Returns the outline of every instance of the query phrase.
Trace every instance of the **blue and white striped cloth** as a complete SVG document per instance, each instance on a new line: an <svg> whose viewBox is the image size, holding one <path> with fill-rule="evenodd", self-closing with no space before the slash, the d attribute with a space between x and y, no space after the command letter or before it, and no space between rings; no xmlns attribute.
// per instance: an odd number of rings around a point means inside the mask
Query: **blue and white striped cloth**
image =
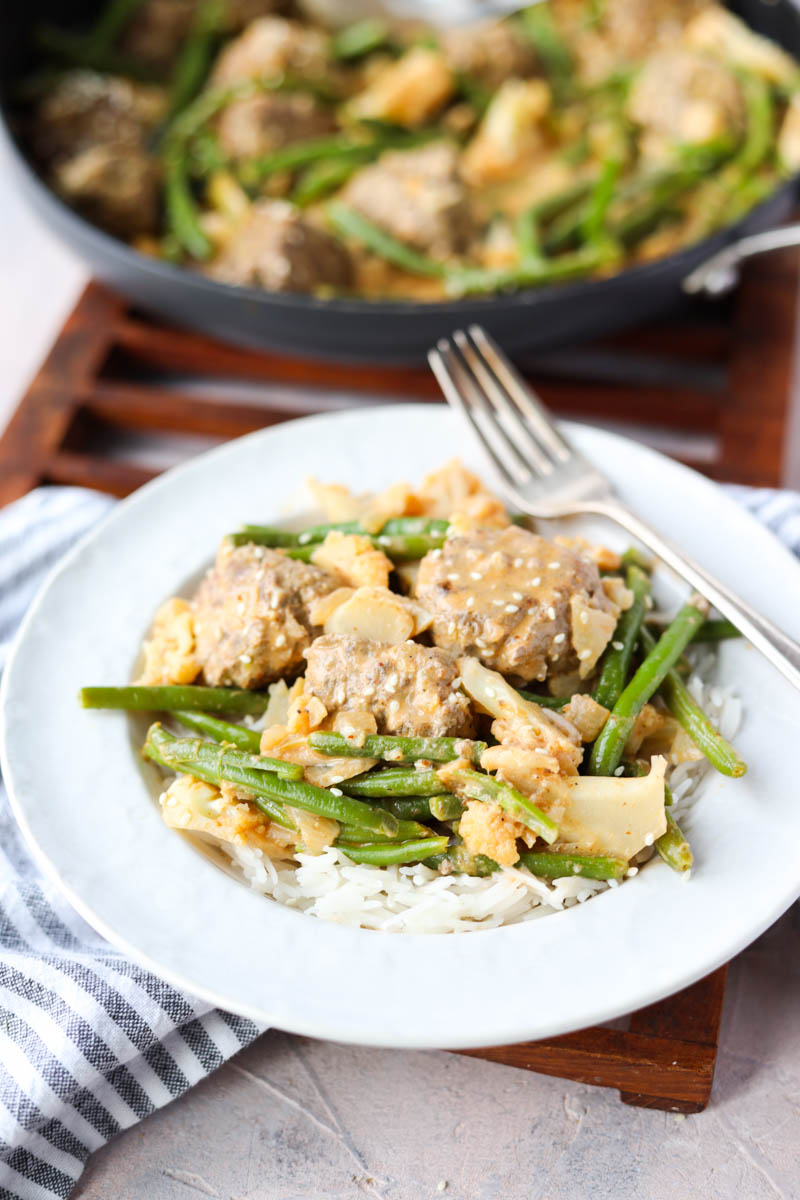
<svg viewBox="0 0 800 1200"><path fill-rule="evenodd" d="M176 1098L262 1032L253 1022L217 1010L177 990L126 959L83 922L50 882L41 877L20 837L4 792L0 794L0 1200L52 1200L69 1196L90 1154L119 1132ZM67 549L112 507L113 500L77 489L52 488L36 491L0 513L0 666L4 664L10 640L45 574ZM800 494L732 487L733 496L762 520L800 555Z"/></svg>

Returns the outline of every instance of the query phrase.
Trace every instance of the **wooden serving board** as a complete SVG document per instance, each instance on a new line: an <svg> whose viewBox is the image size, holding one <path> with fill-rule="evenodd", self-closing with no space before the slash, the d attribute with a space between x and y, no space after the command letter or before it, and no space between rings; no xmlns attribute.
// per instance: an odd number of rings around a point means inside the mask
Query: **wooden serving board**
<svg viewBox="0 0 800 1200"><path fill-rule="evenodd" d="M296 361L275 354L232 348L201 336L162 325L130 309L124 301L94 283L86 289L0 439L0 505L43 483L86 485L121 497L172 463L215 443L300 415L397 399L439 400L434 378L423 368L354 367ZM788 464L785 454L795 419L794 350L797 315L798 267L796 256L786 251L749 265L736 296L722 304L697 308L691 317L588 346L543 354L524 366L546 403L559 414L609 425L659 446L715 478L761 485L786 483ZM689 1113L703 1110L710 1096L724 995L725 967L678 994L615 1023L541 1041L465 1052L492 1061L619 1090L624 1103Z"/></svg>

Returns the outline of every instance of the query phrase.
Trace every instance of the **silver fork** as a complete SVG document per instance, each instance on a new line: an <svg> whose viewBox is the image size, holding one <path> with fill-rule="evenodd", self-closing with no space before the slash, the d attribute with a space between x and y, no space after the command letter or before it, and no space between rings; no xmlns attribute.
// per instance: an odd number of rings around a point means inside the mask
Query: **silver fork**
<svg viewBox="0 0 800 1200"><path fill-rule="evenodd" d="M492 339L479 325L440 340L429 354L429 362L449 404L469 421L495 468L507 499L528 515L544 520L586 514L605 516L620 525L712 603L796 688L800 689L800 645L653 529L619 500L607 478L568 442L551 420L542 403Z"/></svg>

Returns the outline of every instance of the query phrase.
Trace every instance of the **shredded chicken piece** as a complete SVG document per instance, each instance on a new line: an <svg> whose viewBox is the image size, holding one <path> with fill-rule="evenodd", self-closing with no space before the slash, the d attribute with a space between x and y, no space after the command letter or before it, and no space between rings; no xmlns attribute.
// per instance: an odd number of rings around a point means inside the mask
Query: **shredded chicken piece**
<svg viewBox="0 0 800 1200"><path fill-rule="evenodd" d="M399 59L384 70L351 102L350 109L355 117L386 120L410 127L421 125L433 117L450 97L454 89L455 79L443 55L437 50L421 46L411 48Z"/></svg>
<svg viewBox="0 0 800 1200"><path fill-rule="evenodd" d="M176 597L167 601L157 612L149 639L143 644L144 668L138 683L146 685L190 684L198 677L201 665L196 655L193 610L186 600Z"/></svg>
<svg viewBox="0 0 800 1200"><path fill-rule="evenodd" d="M544 133L542 123L550 108L551 100L550 89L542 79L524 80L512 78L505 81L494 95L475 136L464 151L462 158L462 172L467 182L476 186L482 186L506 180L529 168L532 159L544 145Z"/></svg>
<svg viewBox="0 0 800 1200"><path fill-rule="evenodd" d="M392 567L390 559L380 550L373 546L369 538L358 534L345 534L334 529L328 533L323 543L312 555L312 563L341 578L346 585L353 587L387 588Z"/></svg>

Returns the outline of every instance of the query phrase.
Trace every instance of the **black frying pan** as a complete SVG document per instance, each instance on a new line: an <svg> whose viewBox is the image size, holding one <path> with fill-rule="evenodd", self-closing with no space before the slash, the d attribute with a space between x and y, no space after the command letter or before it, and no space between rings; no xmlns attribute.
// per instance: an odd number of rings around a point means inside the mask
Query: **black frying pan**
<svg viewBox="0 0 800 1200"><path fill-rule="evenodd" d="M800 175L781 187L742 221L685 250L603 280L586 281L482 298L432 303L327 299L224 285L178 267L146 257L77 216L44 185L13 135L12 100L17 84L35 64L30 37L32 28L45 18L65 25L68 11L74 13L76 24L98 7L96 1L28 0L6 6L0 43L0 127L11 143L14 172L30 203L47 225L86 261L93 274L143 308L176 323L240 344L280 350L295 355L333 360L405 363L420 359L437 338L470 321L482 323L510 352L537 350L585 340L659 317L689 303L681 287L685 275L724 245L744 235L766 229L785 219L795 205ZM730 5L746 22L800 59L800 11L791 0L740 0Z"/></svg>

